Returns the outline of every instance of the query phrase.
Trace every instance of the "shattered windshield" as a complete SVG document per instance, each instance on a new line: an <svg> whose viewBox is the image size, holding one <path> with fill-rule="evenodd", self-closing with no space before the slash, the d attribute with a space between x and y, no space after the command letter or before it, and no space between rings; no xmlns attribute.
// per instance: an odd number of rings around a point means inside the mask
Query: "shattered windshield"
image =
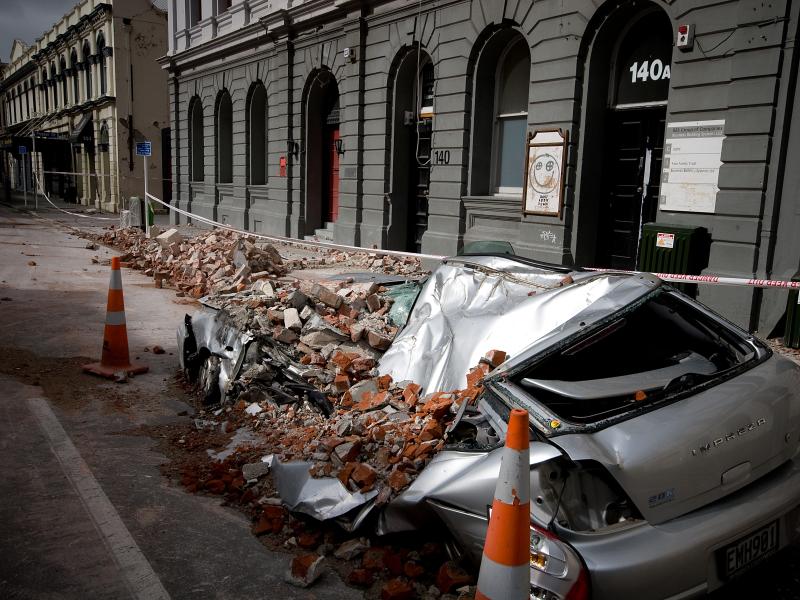
<svg viewBox="0 0 800 600"><path fill-rule="evenodd" d="M619 414L634 407L655 402L714 380L751 360L756 351L753 343L732 329L690 304L675 293L656 293L652 298L633 309L623 313L523 370L515 381L537 401L543 404L561 418L576 423L590 423Z"/></svg>

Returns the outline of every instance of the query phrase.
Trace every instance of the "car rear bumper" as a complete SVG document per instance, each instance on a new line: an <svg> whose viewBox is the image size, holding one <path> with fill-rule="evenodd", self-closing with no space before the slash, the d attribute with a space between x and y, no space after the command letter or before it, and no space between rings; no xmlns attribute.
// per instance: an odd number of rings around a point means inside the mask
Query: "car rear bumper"
<svg viewBox="0 0 800 600"><path fill-rule="evenodd" d="M590 573L593 600L665 598L674 599L695 597L716 589L724 584L716 558L718 550L777 519L779 523L779 550L800 538L800 455L751 485L705 507L656 526L645 524L617 532L598 534L559 533L560 537L571 544L583 559Z"/></svg>

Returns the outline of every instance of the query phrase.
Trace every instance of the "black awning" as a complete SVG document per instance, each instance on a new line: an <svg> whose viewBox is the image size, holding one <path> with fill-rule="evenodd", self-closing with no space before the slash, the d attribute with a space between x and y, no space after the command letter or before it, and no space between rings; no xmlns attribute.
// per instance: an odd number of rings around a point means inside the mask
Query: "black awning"
<svg viewBox="0 0 800 600"><path fill-rule="evenodd" d="M87 126L91 123L92 119L92 113L86 113L82 115L80 120L76 126L71 132L69 138L70 143L76 144L81 142L83 133Z"/></svg>

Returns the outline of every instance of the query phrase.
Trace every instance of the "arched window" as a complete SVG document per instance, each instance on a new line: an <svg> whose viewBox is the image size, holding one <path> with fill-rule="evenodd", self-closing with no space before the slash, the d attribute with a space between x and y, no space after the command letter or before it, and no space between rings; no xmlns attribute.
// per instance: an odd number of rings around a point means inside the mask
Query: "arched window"
<svg viewBox="0 0 800 600"><path fill-rule="evenodd" d="M530 55L526 42L520 37L509 45L503 54L498 69L495 110L496 128L494 134L493 147L496 160L493 177L495 190L500 193L521 193L524 169L524 150L527 125L527 110L530 75Z"/></svg>
<svg viewBox="0 0 800 600"><path fill-rule="evenodd" d="M66 73L66 61L63 55L59 63L61 83L62 99L62 104L65 106L69 105L68 94L68 85Z"/></svg>
<svg viewBox="0 0 800 600"><path fill-rule="evenodd" d="M248 113L248 155L249 185L266 185L267 165L267 122L268 124L266 89L262 83L258 82L253 88L250 97Z"/></svg>
<svg viewBox="0 0 800 600"><path fill-rule="evenodd" d="M52 90L53 96L53 105L54 109L58 109L59 105L57 84L56 69L55 64L51 62L50 71L50 86Z"/></svg>
<svg viewBox="0 0 800 600"><path fill-rule="evenodd" d="M217 183L232 183L233 150L232 125L232 104L230 96L227 90L223 90L218 97L216 111L215 136L216 134Z"/></svg>
<svg viewBox="0 0 800 600"><path fill-rule="evenodd" d="M105 46L104 34L100 33L97 39L97 55L100 67L100 94L105 96L107 89L107 65L106 58L104 54Z"/></svg>
<svg viewBox="0 0 800 600"><path fill-rule="evenodd" d="M190 174L190 181L203 181L204 177L204 142L203 111L202 104L199 98L195 97L190 103L189 110L189 124L188 128L189 136L189 147L190 155L189 160Z"/></svg>
<svg viewBox="0 0 800 600"><path fill-rule="evenodd" d="M91 57L91 52L88 40L84 42L82 56L84 65L85 81L85 100L89 100L92 99L92 80Z"/></svg>
<svg viewBox="0 0 800 600"><path fill-rule="evenodd" d="M71 75L72 79L73 97L73 102L77 105L80 101L79 86L78 75L78 71L77 67L78 61L77 53L74 48L71 53L70 60Z"/></svg>
<svg viewBox="0 0 800 600"><path fill-rule="evenodd" d="M45 111L48 112L49 110L49 95L47 87L47 73L46 69L43 69L42 74L41 88L44 98Z"/></svg>
<svg viewBox="0 0 800 600"><path fill-rule="evenodd" d="M38 110L37 105L37 86L35 77L35 73L31 79L31 93L33 101L33 110L35 114Z"/></svg>
<svg viewBox="0 0 800 600"><path fill-rule="evenodd" d="M29 89L29 82L27 79L24 84L25 105L26 109L25 113L27 118L31 117Z"/></svg>
<svg viewBox="0 0 800 600"><path fill-rule="evenodd" d="M528 97L530 84L530 54L527 42L522 35L511 29L503 29L493 34L483 47L479 56L475 82L475 110L473 131L474 135L472 159L472 194L482 194L521 195L522 191L527 122ZM487 155L491 157L491 161L486 160Z"/></svg>

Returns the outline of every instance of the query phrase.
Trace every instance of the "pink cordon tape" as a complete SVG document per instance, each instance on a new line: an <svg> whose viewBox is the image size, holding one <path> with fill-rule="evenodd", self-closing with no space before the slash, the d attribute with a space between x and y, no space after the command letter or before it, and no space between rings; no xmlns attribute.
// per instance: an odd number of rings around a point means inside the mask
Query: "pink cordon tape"
<svg viewBox="0 0 800 600"><path fill-rule="evenodd" d="M770 280L764 279L723 277L714 275L693 275L683 274L653 273L651 274L667 282L682 282L701 283L719 285L726 285L743 286L763 288L800 289L800 281ZM590 268L586 270L605 272L635 273L638 271L633 271L610 269Z"/></svg>

